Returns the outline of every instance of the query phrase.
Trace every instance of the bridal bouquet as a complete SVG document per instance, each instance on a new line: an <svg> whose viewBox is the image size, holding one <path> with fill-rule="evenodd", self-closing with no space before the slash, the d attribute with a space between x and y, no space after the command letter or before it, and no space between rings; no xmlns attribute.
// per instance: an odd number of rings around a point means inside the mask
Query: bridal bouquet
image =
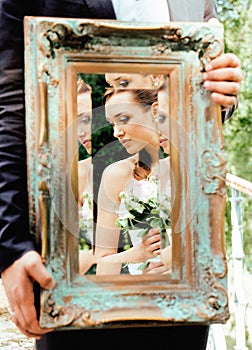
<svg viewBox="0 0 252 350"><path fill-rule="evenodd" d="M134 181L134 186L131 187L129 191L120 193L121 202L120 209L117 211L118 217L116 221L116 226L121 228L124 233L126 233L130 230L139 230L138 236L143 237L146 235L151 228L160 228L161 238L166 229L170 227L170 198L165 195L159 195L158 190L158 180L141 180L139 181Z"/></svg>

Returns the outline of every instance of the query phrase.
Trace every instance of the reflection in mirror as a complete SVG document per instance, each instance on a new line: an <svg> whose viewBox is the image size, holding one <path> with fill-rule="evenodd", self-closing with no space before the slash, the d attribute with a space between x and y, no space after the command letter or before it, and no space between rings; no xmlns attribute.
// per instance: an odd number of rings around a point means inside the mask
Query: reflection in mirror
<svg viewBox="0 0 252 350"><path fill-rule="evenodd" d="M93 234L93 188L92 184L93 180L92 165L92 156L91 158L92 150L91 136L92 112L92 87L84 81L80 76L77 83L77 98L78 138L80 152L78 164L78 197L79 219L79 236L80 234L79 245L80 249L79 256L79 271L82 275L88 271L94 264L94 258L92 250Z"/></svg>
<svg viewBox="0 0 252 350"><path fill-rule="evenodd" d="M165 77L163 75L159 74L144 74L132 73L128 74L124 73L107 73L105 76L107 84L117 89L156 89L160 87L164 81Z"/></svg>
<svg viewBox="0 0 252 350"><path fill-rule="evenodd" d="M80 144L78 181L79 185L80 233L79 271L81 275L88 273L100 275L105 275L129 274L133 275L150 274L167 274L171 272L171 232L170 228L171 194L169 143L169 120L168 77L160 74L140 74L108 73L104 75L92 74L80 74L78 85L77 103L79 126L78 137ZM92 133L92 152L90 137ZM78 87L82 85L82 90ZM83 87L86 86L85 93Z"/></svg>
<svg viewBox="0 0 252 350"><path fill-rule="evenodd" d="M132 25L102 20L25 17L26 103L26 130L30 233L41 247L41 256L47 270L55 278L56 284L51 290L41 289L39 315L40 326L49 329L108 329L135 327L163 327L176 323L200 324L223 323L228 319L227 268L223 235L223 224L226 194L225 183L226 171L220 108L211 101L210 95L204 88L202 77L206 64L223 52L223 26L206 23L172 23L167 26ZM84 91L76 89L85 83L92 88L86 101Z"/></svg>

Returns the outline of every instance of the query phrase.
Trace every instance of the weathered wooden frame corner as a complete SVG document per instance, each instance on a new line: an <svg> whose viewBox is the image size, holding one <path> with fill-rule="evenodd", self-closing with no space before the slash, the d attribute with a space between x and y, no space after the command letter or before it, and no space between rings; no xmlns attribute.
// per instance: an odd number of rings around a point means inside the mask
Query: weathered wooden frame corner
<svg viewBox="0 0 252 350"><path fill-rule="evenodd" d="M53 290L41 292L41 311L40 322L43 327L57 327L64 329L135 326L143 324L152 326L179 323L208 324L212 322L224 323L228 319L227 268L223 235L223 226L225 202L225 160L220 109L210 101L210 97L203 87L202 73L206 63L223 52L223 26L204 23L172 23L168 25L135 25L114 21L35 17L25 17L25 76L28 182L30 223L31 233L35 235L41 247L42 259L58 283ZM98 279L78 276L76 269L77 263L76 242L67 223L69 210L73 218L77 216L71 201L65 201L72 196L65 170L69 167L67 160L69 153L69 121L72 105L68 101L71 94L69 90L76 78L76 73L81 69L101 70L103 66L112 71L114 66L133 72L157 72L167 72L178 91L171 90L171 108L174 119L171 136L175 151L180 157L174 157L174 164L179 178L176 201L176 223L173 227L174 235L174 253L183 254L185 263L175 270L174 280L161 276L149 279L119 277Z"/></svg>

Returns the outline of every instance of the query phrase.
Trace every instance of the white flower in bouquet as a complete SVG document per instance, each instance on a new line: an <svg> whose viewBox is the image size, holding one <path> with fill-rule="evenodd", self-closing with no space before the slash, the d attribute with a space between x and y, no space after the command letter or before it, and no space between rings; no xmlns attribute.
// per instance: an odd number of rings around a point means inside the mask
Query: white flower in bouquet
<svg viewBox="0 0 252 350"><path fill-rule="evenodd" d="M131 195L136 198L138 199L138 201L146 203L152 199L153 200L157 200L158 192L158 187L156 183L152 181L140 180L141 181L137 181L137 182L132 189L132 191Z"/></svg>
<svg viewBox="0 0 252 350"><path fill-rule="evenodd" d="M157 179L145 180L135 181L134 185L126 192L120 192L121 203L120 208L117 212L118 216L115 225L122 228L125 233L129 230L140 229L138 235L142 237L146 235L151 228L156 228L165 229L170 226L170 213L164 212L161 209L162 206L160 202L158 191L158 183Z"/></svg>

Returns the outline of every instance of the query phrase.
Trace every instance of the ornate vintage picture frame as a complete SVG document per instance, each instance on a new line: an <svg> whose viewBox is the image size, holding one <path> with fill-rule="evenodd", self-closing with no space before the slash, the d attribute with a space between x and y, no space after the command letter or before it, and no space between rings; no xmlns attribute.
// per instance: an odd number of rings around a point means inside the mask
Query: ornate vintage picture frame
<svg viewBox="0 0 252 350"><path fill-rule="evenodd" d="M65 329L104 327L124 327L138 325L167 325L177 323L195 323L200 324L223 323L229 318L227 286L227 269L224 238L224 217L226 190L225 186L226 164L222 131L221 110L210 99L210 94L203 87L202 73L206 63L223 52L223 26L204 23L171 23L167 25L134 25L124 22L100 20L35 17L25 17L25 78L28 182L30 225L31 233L36 236L44 263L57 282L53 290L41 290L40 323L42 327ZM167 79L167 97L170 118L168 132L170 144L170 174L166 175L171 178L171 213L172 261L169 273L132 275L123 273L100 275L89 273L80 276L78 268L79 248L78 172L77 113L77 83L80 75L92 79L104 74L117 73L164 75ZM98 124L101 129L99 113L104 113L102 104L98 110ZM92 138L96 131L95 125L92 129Z"/></svg>

